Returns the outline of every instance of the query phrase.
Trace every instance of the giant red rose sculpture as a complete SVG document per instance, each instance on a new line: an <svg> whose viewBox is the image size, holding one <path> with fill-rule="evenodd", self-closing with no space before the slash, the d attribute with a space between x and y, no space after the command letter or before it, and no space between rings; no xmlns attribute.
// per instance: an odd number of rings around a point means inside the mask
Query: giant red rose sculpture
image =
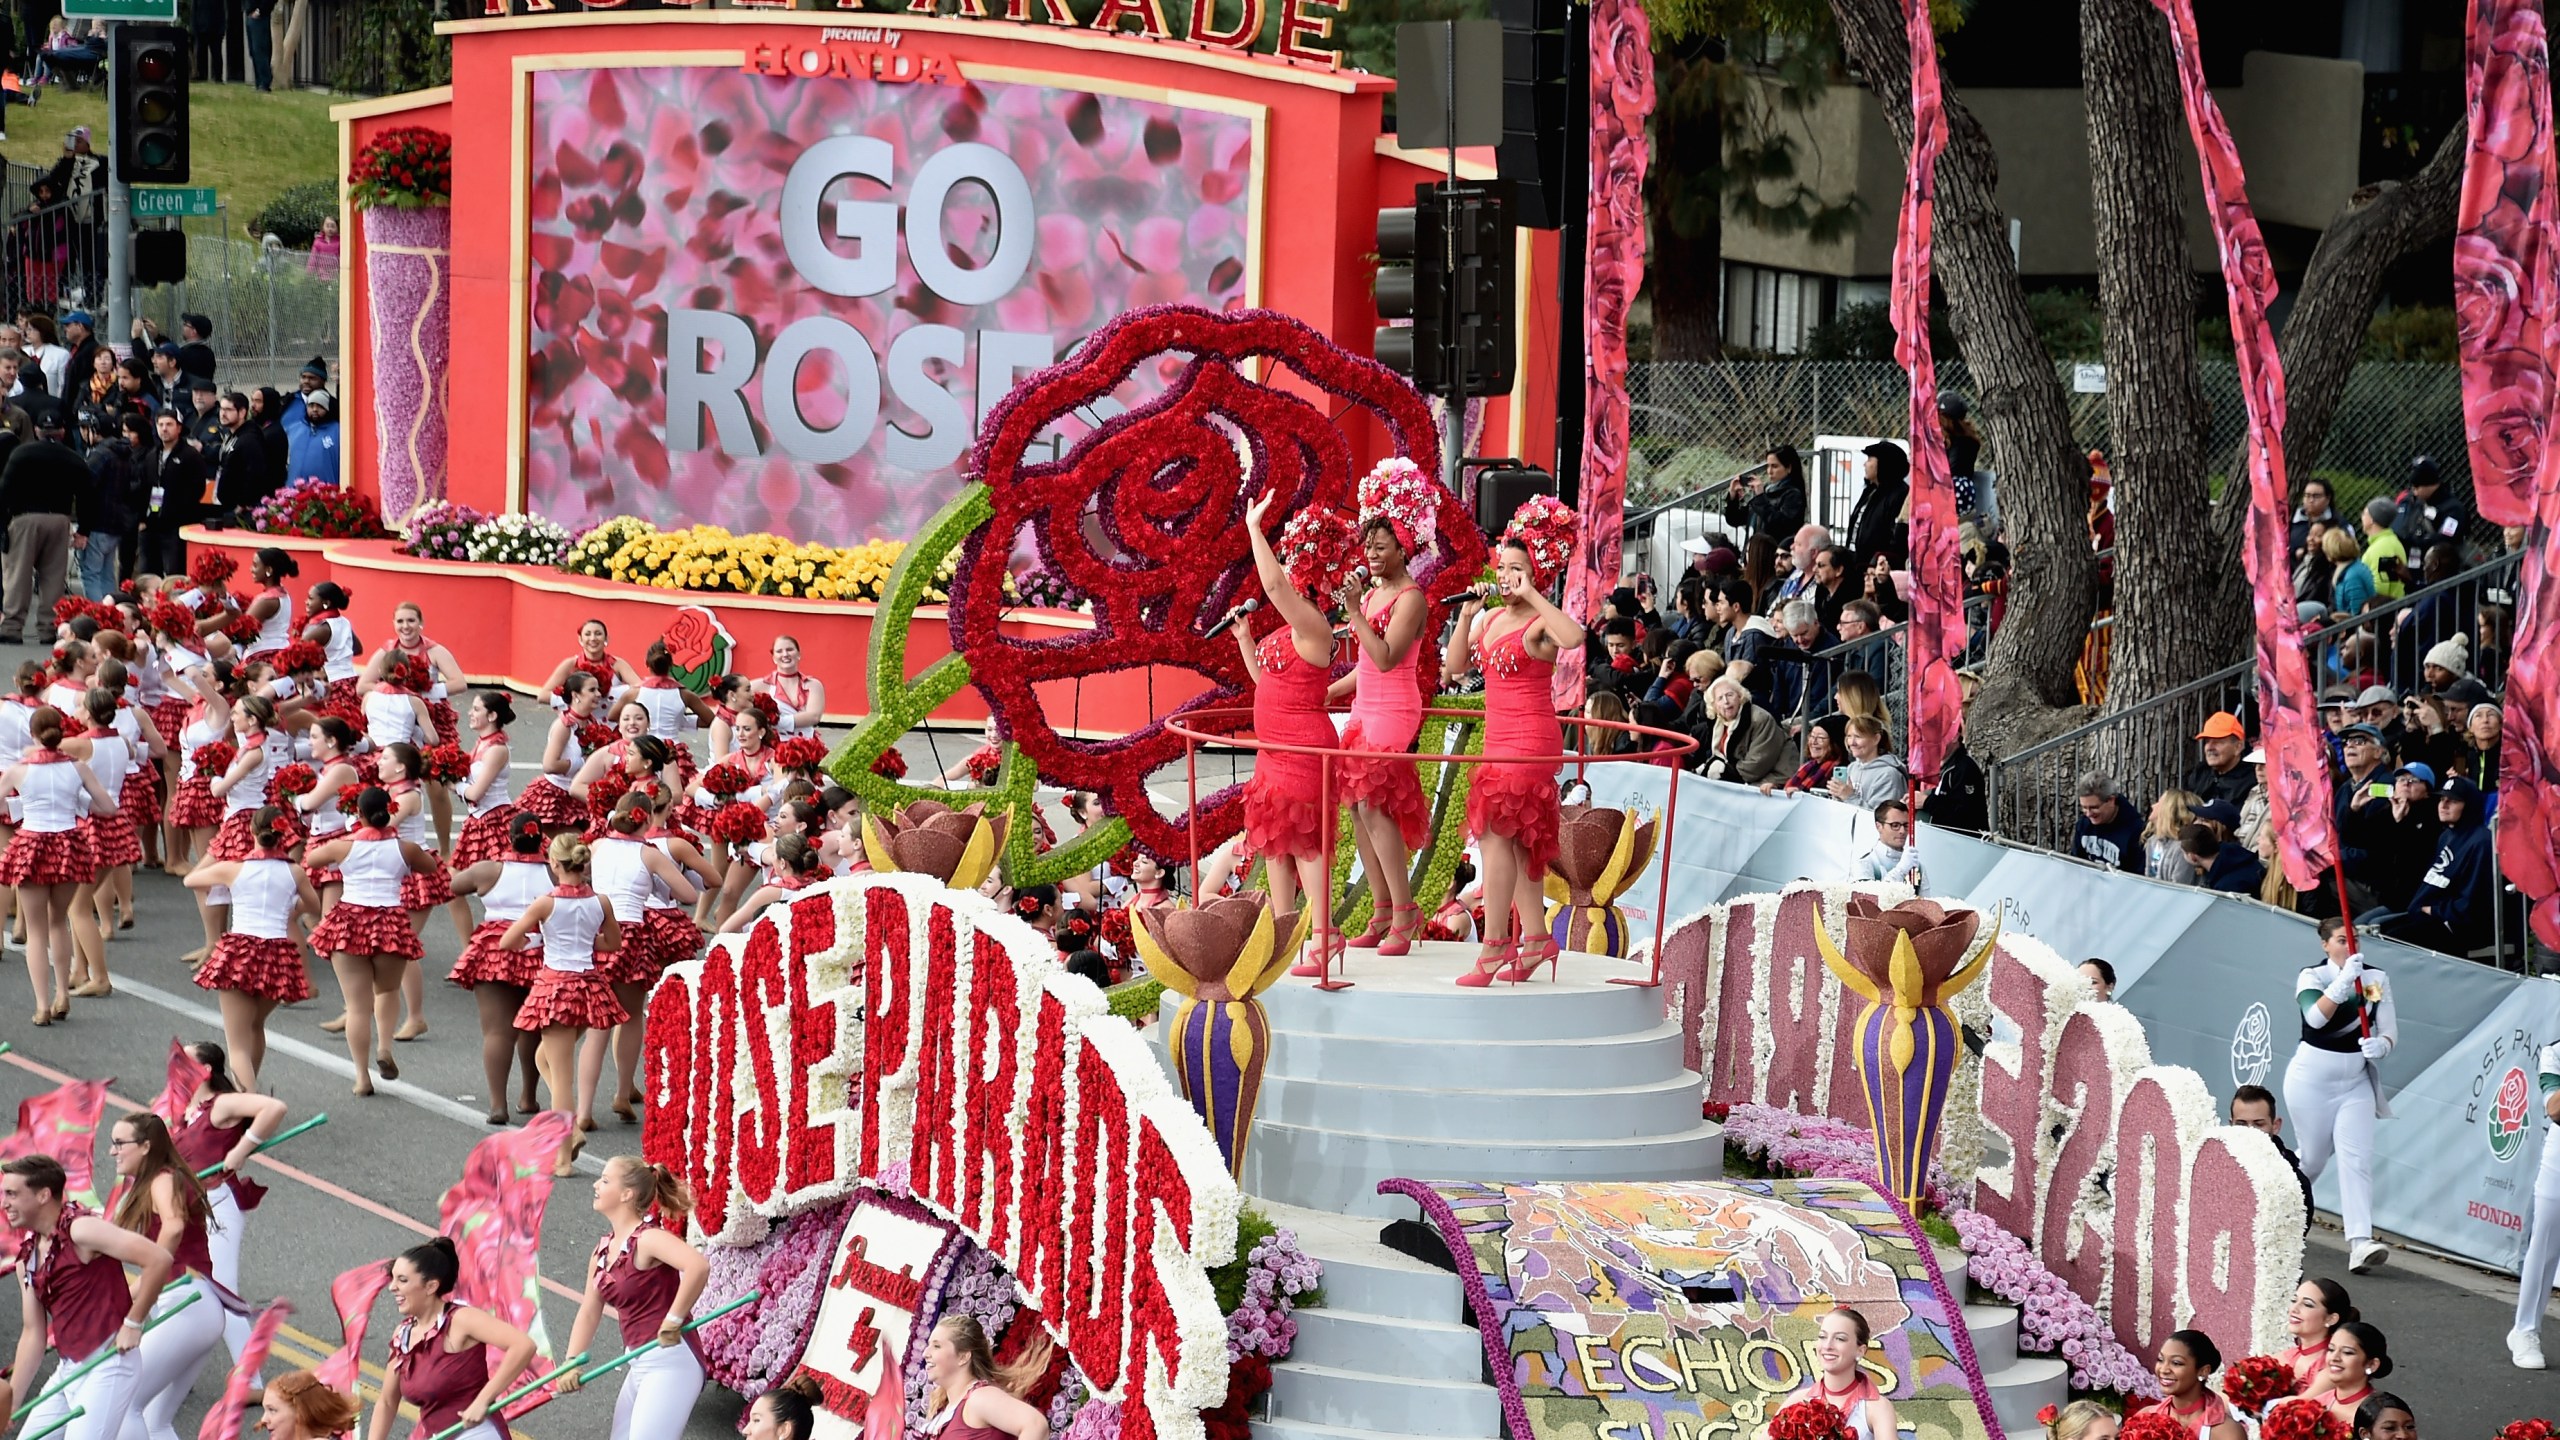
<svg viewBox="0 0 2560 1440"><path fill-rule="evenodd" d="M1194 839L1205 850L1241 828L1240 790L1232 786L1202 800L1196 815L1169 819L1157 812L1143 785L1149 772L1180 757L1184 743L1159 721L1111 742L1072 740L1061 734L1039 698L1040 686L1150 665L1190 669L1211 686L1171 715L1248 707L1252 688L1232 637L1203 633L1237 600L1259 595L1241 511L1249 495L1276 489L1283 515L1317 503L1349 511L1360 464L1350 444L1364 410L1396 451L1436 474L1438 453L1429 409L1405 380L1290 317L1262 310L1223 314L1181 305L1131 310L1091 336L1068 361L1029 377L990 414L972 461L993 513L967 540L949 593L953 643L1010 741L1032 760L1043 783L1099 793L1105 808L1161 859L1187 859ZM1005 563L1026 531L1049 570L1092 598L1094 629L1065 639L1027 640L1001 633ZM1484 544L1455 498L1443 493L1437 543L1412 569L1433 599L1452 596L1482 567ZM1135 371L1172 371L1167 392L1101 424L1058 460L1034 460L1030 449L1052 425L1111 396ZM1262 379L1247 378L1245 363L1259 359Z"/></svg>

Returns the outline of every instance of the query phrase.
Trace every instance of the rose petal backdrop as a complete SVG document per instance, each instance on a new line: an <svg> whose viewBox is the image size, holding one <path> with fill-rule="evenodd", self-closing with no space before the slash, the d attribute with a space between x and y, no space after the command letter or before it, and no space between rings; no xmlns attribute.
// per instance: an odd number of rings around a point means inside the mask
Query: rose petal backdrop
<svg viewBox="0 0 2560 1440"><path fill-rule="evenodd" d="M407 209L376 207L362 212L368 271L380 492L384 516L403 517L420 502L441 499L445 491L447 422L446 406L451 317L450 209L442 206Z"/></svg>

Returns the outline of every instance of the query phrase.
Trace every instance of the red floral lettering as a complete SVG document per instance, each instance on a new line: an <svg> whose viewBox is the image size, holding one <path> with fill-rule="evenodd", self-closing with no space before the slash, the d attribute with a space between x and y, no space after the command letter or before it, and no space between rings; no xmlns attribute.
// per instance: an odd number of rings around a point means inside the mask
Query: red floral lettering
<svg viewBox="0 0 2560 1440"><path fill-rule="evenodd" d="M1189 1184L1152 1119L1142 1116L1138 1127L1133 1209L1134 1221L1128 1252L1133 1267L1125 1291L1130 1297L1130 1336L1127 1367L1133 1390L1142 1385L1153 1360L1170 1380L1182 1371L1179 1324L1166 1281L1155 1258L1158 1224L1168 1227L1174 1244L1187 1253L1192 1240L1192 1199ZM1141 1405L1124 1407L1124 1415L1147 1408ZM1123 1440L1131 1434L1124 1418Z"/></svg>
<svg viewBox="0 0 2560 1440"><path fill-rule="evenodd" d="M694 1054L703 1061L694 1067L687 1176L697 1200L699 1223L706 1233L719 1233L727 1224L731 1198L731 1164L736 1122L735 1053L739 1008L735 972L728 947L716 944L708 948L695 1008Z"/></svg>
<svg viewBox="0 0 2560 1440"><path fill-rule="evenodd" d="M691 1075L693 1019L693 989L684 977L665 978L650 995L645 1012L644 1095L650 1102L644 1107L643 1158L684 1174L688 1152L686 1129L692 1114Z"/></svg>
<svg viewBox="0 0 2560 1440"><path fill-rule="evenodd" d="M2260 1211L2250 1173L2233 1152L2236 1143L2268 1143L2251 1136L2236 1138L2209 1132L2198 1149L2187 1178L2188 1194L2214 1197L2214 1204L2195 1206L2189 1214L2187 1244L2181 1260L2189 1308L2186 1324L2216 1336L2248 1337L2252 1335L2259 1269L2255 1252L2254 1218ZM2228 1266L2217 1266L2216 1252L2228 1246ZM2294 1183L2290 1173L2280 1171L2284 1185ZM2218 1269L2228 1281L2216 1281Z"/></svg>
<svg viewBox="0 0 2560 1440"><path fill-rule="evenodd" d="M911 1021L911 924L905 896L886 885L869 890L866 896L867 971L864 1058L867 1073L862 1100L861 1174L880 1175L884 1156L883 1118L880 1108L880 1078L894 1074L903 1066L908 1050Z"/></svg>
<svg viewBox="0 0 2560 1440"><path fill-rule="evenodd" d="M835 899L822 893L794 903L791 909L793 963L788 967L791 1038L786 1156L786 1189L796 1193L837 1180L839 1122L812 1123L813 1106L809 1076L813 1068L833 1056L837 1043L837 1008L834 1002L813 1003L809 986L809 968L813 958L837 944Z"/></svg>
<svg viewBox="0 0 2560 1440"><path fill-rule="evenodd" d="M1980 1112L1987 1127L2003 1135L2013 1160L2006 1189L1987 1176L1976 1187L1976 1210L2014 1235L2036 1235L2039 1198L2045 1189L2037 1153L2051 1059L2044 1041L2053 1003L2047 984L2026 965L2003 955L1989 967L1988 992L1993 1012L2009 1020L2021 1033L2015 1065L2006 1062L1998 1051L1986 1055L1980 1082Z"/></svg>
<svg viewBox="0 0 2560 1440"><path fill-rule="evenodd" d="M1765 901L1733 904L1721 931L1721 963L1715 968L1719 987L1717 1032L1708 1099L1721 1104L1756 1103L1759 1097L1753 1056L1758 1037L1750 1006L1757 964L1751 953L1757 905Z"/></svg>
<svg viewBox="0 0 2560 1440"><path fill-rule="evenodd" d="M2115 1335L2137 1353L2149 1353L2176 1325L2177 1274L2157 1259L2170 1248L2160 1237L2174 1243L2177 1217L2182 1213L2186 1164L2176 1114L2166 1088L2156 1076L2146 1075L2133 1085L2116 1117L2114 1147L2116 1166L2110 1192L2114 1198L2111 1322Z"/></svg>
<svg viewBox="0 0 2560 1440"><path fill-rule="evenodd" d="M1824 992L1841 989L1820 957L1813 931L1821 922L1822 893L1806 889L1782 896L1772 932L1772 955L1768 977L1769 1004L1765 1022L1775 1045L1763 1083L1762 1102L1780 1109L1805 1113L1818 1113L1827 1097L1817 1094L1818 1063L1824 1038L1820 1031Z"/></svg>
<svg viewBox="0 0 2560 1440"><path fill-rule="evenodd" d="M1078 1175L1074 1178L1082 1204L1075 1209L1079 1222L1069 1233L1065 1318L1071 1352L1098 1389L1116 1388L1126 1377L1125 1297L1128 1293L1131 1190L1128 1181L1133 1113L1116 1077L1097 1048L1080 1042L1076 1047L1078 1111Z"/></svg>
<svg viewBox="0 0 2560 1440"><path fill-rule="evenodd" d="M1065 1099L1072 1079L1065 1067L1065 1015L1060 1001L1043 992L1036 1020L1038 1037L1023 1124L1019 1173L1023 1187L1021 1227L1007 1253L1019 1286L1037 1309L1049 1315L1064 1315L1064 1196L1068 1181L1066 1162Z"/></svg>
<svg viewBox="0 0 2560 1440"><path fill-rule="evenodd" d="M787 1010L789 999L780 933L771 918L760 918L752 927L746 945L740 980L740 1027L754 1078L755 1100L739 1117L735 1164L746 1201L759 1208L771 1203L780 1177L783 1113L778 1101L778 1076L773 1053L771 1018L775 1009Z"/></svg>
<svg viewBox="0 0 2560 1440"><path fill-rule="evenodd" d="M1005 1121L1014 1109L1019 1075L1016 1040L1020 1032L1019 979L1011 956L990 935L978 934L969 1010L977 1017L981 1039L972 1049L969 1071L969 1107L972 1154L963 1223L998 1255L1011 1249L1010 1224L1015 1185L1012 1131ZM988 1048L992 1048L993 1074L979 1072Z"/></svg>
<svg viewBox="0 0 2560 1440"><path fill-rule="evenodd" d="M957 1053L966 1040L956 1013L957 963L954 923L949 909L937 903L928 913L928 948L922 1010L917 1030L918 1053L913 1147L910 1153L911 1190L920 1198L929 1199L946 1213L956 1213L956 1171L958 1163L952 1119L965 1079L965 1057Z"/></svg>

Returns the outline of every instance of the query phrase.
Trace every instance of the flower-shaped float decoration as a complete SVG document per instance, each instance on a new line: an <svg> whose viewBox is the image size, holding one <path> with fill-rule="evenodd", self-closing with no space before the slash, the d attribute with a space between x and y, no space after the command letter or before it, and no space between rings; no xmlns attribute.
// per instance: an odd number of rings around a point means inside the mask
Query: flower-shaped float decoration
<svg viewBox="0 0 2560 1440"><path fill-rule="evenodd" d="M1826 966L1850 989L1867 1000L1855 1030L1860 1079L1870 1107L1881 1182L1908 1206L1919 1204L1938 1140L1949 1083L1962 1048L1957 1024L1947 1000L1980 976L1997 942L1997 927L1977 948L1974 943L1982 918L1979 912L1916 899L1886 909L1866 894L1849 897L1845 956L1824 925L1813 927Z"/></svg>
<svg viewBox="0 0 2560 1440"><path fill-rule="evenodd" d="M1639 818L1634 811L1581 805L1563 806L1558 851L1546 877L1546 925L1560 949L1623 958L1629 949L1625 918L1616 903L1650 862L1655 848L1658 818Z"/></svg>
<svg viewBox="0 0 2560 1440"><path fill-rule="evenodd" d="M1199 908L1137 907L1131 913L1133 936L1141 959L1158 981L1184 998L1165 1038L1180 1089L1211 1130L1234 1175L1240 1180L1261 1081L1271 1048L1269 1024L1258 996L1286 973L1303 940L1312 909L1274 916L1265 893L1248 891Z"/></svg>
<svg viewBox="0 0 2560 1440"><path fill-rule="evenodd" d="M991 815L983 801L956 809L932 799L918 799L889 815L863 814L862 835L866 857L876 871L927 874L956 890L973 890L988 876L1002 851L1011 816L1000 811Z"/></svg>
<svg viewBox="0 0 2560 1440"><path fill-rule="evenodd" d="M873 713L829 762L829 775L879 808L932 794L869 773L870 762L965 686L980 690L1006 742L990 805L1014 813L1003 873L1015 885L1050 882L1098 864L1133 840L1167 863L1186 863L1241 829L1240 787L1203 796L1191 815L1158 813L1145 778L1183 755L1184 743L1163 721L1214 709L1233 715L1208 727L1235 730L1250 707L1251 684L1232 638L1205 633L1236 602L1259 595L1241 513L1250 496L1277 490L1282 514L1320 505L1351 511L1356 470L1350 440L1365 418L1425 473L1437 471L1437 444L1429 407L1404 379L1293 318L1267 311L1221 312L1164 305L1127 312L1085 340L1068 360L1026 379L990 414L971 462L977 478L901 555L874 622L869 684ZM1073 716L1051 714L1042 694L1064 701L1083 680L1146 667L1191 672L1208 686L1135 733L1105 741L1072 738ZM1008 633L1007 564L1025 538L1051 572L1093 600L1091 630L1040 640ZM1434 602L1449 599L1484 566L1485 546L1456 496L1440 490L1432 551L1412 558L1411 569ZM905 671L905 633L939 568L955 551L960 557L948 587L954 653L911 677ZM1035 782L1098 794L1106 819L1047 853L1037 851L1029 818ZM1174 372L1165 392L1092 428L1055 461L1037 457L1052 427L1077 425L1145 365Z"/></svg>

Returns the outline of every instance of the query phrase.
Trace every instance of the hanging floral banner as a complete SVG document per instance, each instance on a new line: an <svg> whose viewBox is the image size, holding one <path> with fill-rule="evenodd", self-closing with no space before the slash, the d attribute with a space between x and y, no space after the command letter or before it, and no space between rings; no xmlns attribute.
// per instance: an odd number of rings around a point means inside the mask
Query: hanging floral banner
<svg viewBox="0 0 2560 1440"><path fill-rule="evenodd" d="M1928 0L1905 0L1906 31L1912 70L1913 134L1892 270L1891 313L1896 335L1896 360L1908 371L1911 507L1909 552L1912 592L1907 672L1909 724L1907 747L1911 778L1921 786L1935 783L1946 755L1955 748L1962 723L1962 693L1955 674L1966 645L1956 498L1936 411L1937 388L1928 327L1936 160L1947 138Z"/></svg>
<svg viewBox="0 0 2560 1440"><path fill-rule="evenodd" d="M2468 140L2453 256L2464 410L2475 501L2482 517L2501 524L2525 524L2532 514L2534 477L2554 394L2546 340L2555 302L2549 229L2553 196L2552 105L2545 20L2539 0L2473 0L2468 7L2466 78Z"/></svg>

